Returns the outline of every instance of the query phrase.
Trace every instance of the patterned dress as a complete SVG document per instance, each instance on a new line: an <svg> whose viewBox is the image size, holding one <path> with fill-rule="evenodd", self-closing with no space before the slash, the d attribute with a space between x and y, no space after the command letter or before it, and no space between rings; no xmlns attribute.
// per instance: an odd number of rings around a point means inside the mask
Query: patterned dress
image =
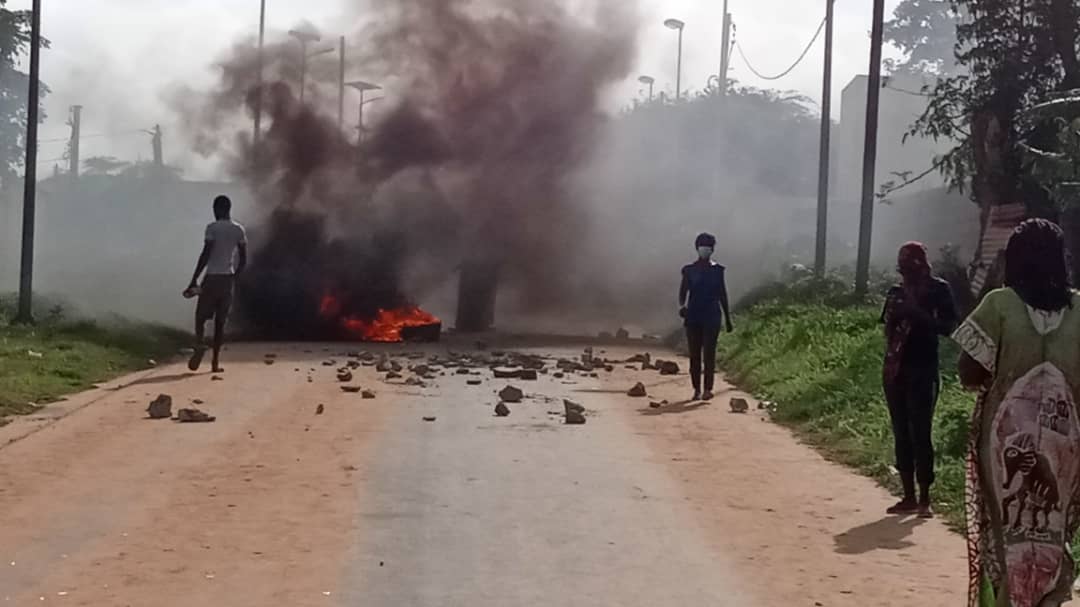
<svg viewBox="0 0 1080 607"><path fill-rule="evenodd" d="M1073 306L1052 314L1028 307L1012 289L992 291L952 336L963 350L992 374L992 384L979 398L974 412L967 468L966 512L971 583L968 606L1023 607L1058 607L1070 597L1075 568L1068 547L1080 523L1080 425L1077 406L1080 397L1080 296L1073 294Z"/></svg>

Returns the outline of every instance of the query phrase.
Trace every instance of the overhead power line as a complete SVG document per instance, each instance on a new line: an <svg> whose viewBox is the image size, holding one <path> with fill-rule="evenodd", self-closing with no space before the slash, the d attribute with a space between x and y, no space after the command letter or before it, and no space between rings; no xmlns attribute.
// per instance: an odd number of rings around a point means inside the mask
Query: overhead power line
<svg viewBox="0 0 1080 607"><path fill-rule="evenodd" d="M770 81L778 80L786 76L799 66L806 57L821 34L826 24L826 20L823 19L814 36L806 47L792 65L781 73L775 76L768 76L763 74L752 65L747 58L745 53L739 42L735 41L735 46L742 60L748 69L759 78Z"/></svg>
<svg viewBox="0 0 1080 607"><path fill-rule="evenodd" d="M145 133L145 129L138 129L134 130L119 131L115 132L83 135L80 136L81 139L106 137L139 133ZM39 143L47 143L66 142L70 141L70 137L63 137L65 138L47 139L39 140Z"/></svg>

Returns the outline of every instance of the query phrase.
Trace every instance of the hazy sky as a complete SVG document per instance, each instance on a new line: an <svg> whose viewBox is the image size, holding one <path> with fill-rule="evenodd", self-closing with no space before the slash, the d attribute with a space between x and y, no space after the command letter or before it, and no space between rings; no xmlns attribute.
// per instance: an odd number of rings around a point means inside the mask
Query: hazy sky
<svg viewBox="0 0 1080 607"><path fill-rule="evenodd" d="M166 160L187 164L188 153L167 132L172 118L160 97L172 86L207 82L213 59L234 40L256 32L259 0L44 0L43 33L53 44L43 55L42 78L53 90L46 107L50 115L41 132L41 171L51 170L52 160L63 155L68 107L75 102L84 104L83 157L112 154L132 160L150 155L149 136L139 131L159 122L166 128ZM700 89L719 68L722 0L638 0L642 15L638 72L656 77L658 90L674 91L677 34L661 24L666 17L685 20L683 88ZM729 0L740 43L759 71L776 74L789 66L810 39L824 15L825 0ZM835 101L844 85L867 69L871 3L865 0L836 0ZM268 0L268 28L285 30L305 18L330 33L347 0ZM820 40L804 63L783 80L762 82L748 71L737 54L733 58L731 76L746 84L797 91L816 99L820 98L822 44ZM636 74L612 94L616 103L629 102L639 91ZM30 0L9 0L8 9L28 8ZM900 0L886 0L889 14ZM833 115L839 116L838 100Z"/></svg>

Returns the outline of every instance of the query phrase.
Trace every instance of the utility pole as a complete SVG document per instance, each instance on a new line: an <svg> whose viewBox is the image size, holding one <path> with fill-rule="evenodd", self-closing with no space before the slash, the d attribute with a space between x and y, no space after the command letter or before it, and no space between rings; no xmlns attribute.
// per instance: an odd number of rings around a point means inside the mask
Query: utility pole
<svg viewBox="0 0 1080 607"><path fill-rule="evenodd" d="M163 154L163 137L162 130L159 124L157 124L151 133L152 135L152 141L153 161L155 166L160 168L164 167Z"/></svg>
<svg viewBox="0 0 1080 607"><path fill-rule="evenodd" d="M868 290L871 248L878 126L881 81L884 8L884 0L874 0L870 65L867 86L867 101L864 156L861 209L855 291L857 295L865 295Z"/></svg>
<svg viewBox="0 0 1080 607"><path fill-rule="evenodd" d="M73 178L79 178L80 162L81 112L84 106L76 105L71 107L71 117L69 123L71 130L71 136L69 144L69 175Z"/></svg>
<svg viewBox="0 0 1080 607"><path fill-rule="evenodd" d="M823 82L819 169L816 246L814 271L818 279L825 276L827 262L828 216L829 183L831 144L831 99L833 52L834 12L834 0L826 0L826 25Z"/></svg>
<svg viewBox="0 0 1080 607"><path fill-rule="evenodd" d="M721 63L718 82L721 96L726 96L729 69L730 67L730 57L731 35L732 17L728 10L728 0L724 0L723 7L723 23Z"/></svg>
<svg viewBox="0 0 1080 607"><path fill-rule="evenodd" d="M677 19L668 19L663 23L667 28L678 31L678 50L676 76L676 101L681 100L681 72L682 60L683 32L686 24L682 21Z"/></svg>
<svg viewBox="0 0 1080 607"><path fill-rule="evenodd" d="M266 10L266 0L260 0L260 10L259 33L257 56L257 92L254 103L254 115L253 148L257 151L260 138L263 95L264 49L265 20Z"/></svg>
<svg viewBox="0 0 1080 607"><path fill-rule="evenodd" d="M340 37L339 51L340 55L339 60L339 92L338 125L340 131L343 127L344 121L345 88L346 86L345 80L346 68L346 39L344 35Z"/></svg>
<svg viewBox="0 0 1080 607"><path fill-rule="evenodd" d="M22 324L33 324L32 303L32 287L36 196L36 173L40 95L39 79L40 74L41 22L41 0L32 0L32 19L30 45L31 49L29 83L27 102L27 125L26 136L23 221L19 297L18 307L15 322Z"/></svg>

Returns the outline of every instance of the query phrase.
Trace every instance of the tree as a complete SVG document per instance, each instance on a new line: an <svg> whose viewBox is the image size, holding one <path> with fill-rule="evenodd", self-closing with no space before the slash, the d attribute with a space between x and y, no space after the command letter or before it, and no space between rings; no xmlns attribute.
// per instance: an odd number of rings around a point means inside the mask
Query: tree
<svg viewBox="0 0 1080 607"><path fill-rule="evenodd" d="M957 42L956 27L962 15L950 0L903 0L894 11L893 18L884 25L884 40L902 52L903 60L888 59L884 62L889 75L936 76L946 76L955 74L957 67L954 49Z"/></svg>
<svg viewBox="0 0 1080 607"><path fill-rule="evenodd" d="M7 0L0 0L0 189L6 189L16 182L25 159L25 133L27 117L27 94L29 83L27 74L18 70L15 63L29 52L30 43L31 11L12 11L5 8ZM49 91L43 84L40 91L43 98ZM49 42L42 40L42 46L47 47ZM42 111L40 118L43 122L46 116Z"/></svg>
<svg viewBox="0 0 1080 607"><path fill-rule="evenodd" d="M1054 205L1047 186L1031 174L1025 144L1054 152L1059 129L1031 109L1057 92L1080 87L1080 62L1077 57L1077 19L1080 13L1077 0L953 0L957 11L966 16L957 27L957 65L967 72L939 80L933 90L927 110L913 127L910 134L955 140L957 145L937 161L939 166L953 188L969 189L974 200L981 208L984 227L993 206L1019 202L1026 204L1031 214L1056 216L1062 209Z"/></svg>

